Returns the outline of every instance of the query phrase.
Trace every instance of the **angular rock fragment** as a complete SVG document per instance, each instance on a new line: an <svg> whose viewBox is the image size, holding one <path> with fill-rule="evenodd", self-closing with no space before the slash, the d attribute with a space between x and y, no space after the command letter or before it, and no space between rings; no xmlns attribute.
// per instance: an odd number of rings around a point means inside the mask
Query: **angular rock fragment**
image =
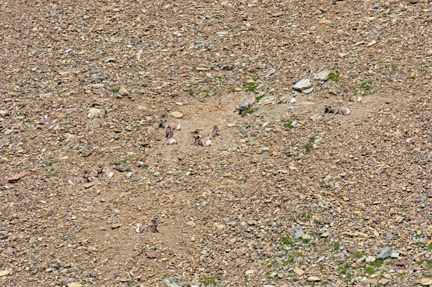
<svg viewBox="0 0 432 287"><path fill-rule="evenodd" d="M335 107L327 106L326 104L324 112L327 113L339 114L344 115L348 115L352 112L351 111L349 108L343 107Z"/></svg>

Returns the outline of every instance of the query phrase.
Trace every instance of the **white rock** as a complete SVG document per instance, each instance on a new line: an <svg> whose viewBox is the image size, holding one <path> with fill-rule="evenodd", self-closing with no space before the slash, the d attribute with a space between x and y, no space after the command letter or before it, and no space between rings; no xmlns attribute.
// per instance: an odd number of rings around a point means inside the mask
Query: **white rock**
<svg viewBox="0 0 432 287"><path fill-rule="evenodd" d="M369 256L366 258L366 262L369 263L375 262L376 258L373 256Z"/></svg>
<svg viewBox="0 0 432 287"><path fill-rule="evenodd" d="M316 73L314 76L314 80L315 80L321 83L326 82L330 77L330 72L328 71L321 71L323 72Z"/></svg>
<svg viewBox="0 0 432 287"><path fill-rule="evenodd" d="M313 89L311 81L308 79L303 79L296 83L293 87L294 90L304 93L308 94L309 93L313 91Z"/></svg>

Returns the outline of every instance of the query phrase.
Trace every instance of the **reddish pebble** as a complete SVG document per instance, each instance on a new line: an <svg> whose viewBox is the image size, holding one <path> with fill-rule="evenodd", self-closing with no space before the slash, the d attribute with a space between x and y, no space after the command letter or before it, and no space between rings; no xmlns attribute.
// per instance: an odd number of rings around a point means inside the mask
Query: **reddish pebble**
<svg viewBox="0 0 432 287"><path fill-rule="evenodd" d="M52 122L52 118L46 118L41 120L40 119L39 124L48 124Z"/></svg>
<svg viewBox="0 0 432 287"><path fill-rule="evenodd" d="M150 259L155 259L157 256L155 252L146 252L145 255Z"/></svg>
<svg viewBox="0 0 432 287"><path fill-rule="evenodd" d="M10 183L15 182L22 178L30 175L31 174L30 171L26 171L18 174L16 174L8 179L9 184Z"/></svg>
<svg viewBox="0 0 432 287"><path fill-rule="evenodd" d="M395 266L404 266L408 264L406 260L401 260L395 264L397 265Z"/></svg>
<svg viewBox="0 0 432 287"><path fill-rule="evenodd" d="M142 252L138 252L134 253L130 256L133 258L137 257L142 254L140 253Z"/></svg>
<svg viewBox="0 0 432 287"><path fill-rule="evenodd" d="M410 0L411 5L412 4L414 4L418 3L418 0Z"/></svg>

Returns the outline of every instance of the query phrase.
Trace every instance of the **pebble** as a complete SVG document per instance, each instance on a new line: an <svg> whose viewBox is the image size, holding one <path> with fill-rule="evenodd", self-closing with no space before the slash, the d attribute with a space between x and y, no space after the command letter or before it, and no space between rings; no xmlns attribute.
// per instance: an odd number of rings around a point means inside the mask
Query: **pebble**
<svg viewBox="0 0 432 287"><path fill-rule="evenodd" d="M184 115L180 112L176 111L170 113L171 117L178 119L184 118L183 117Z"/></svg>
<svg viewBox="0 0 432 287"><path fill-rule="evenodd" d="M423 286L431 286L432 284L432 279L430 278L423 278L420 280L420 284Z"/></svg>
<svg viewBox="0 0 432 287"><path fill-rule="evenodd" d="M0 277L6 276L10 274L11 273L7 270L3 270L1 271L0 272Z"/></svg>
<svg viewBox="0 0 432 287"><path fill-rule="evenodd" d="M376 261L376 258L373 256L369 256L366 258L366 261L367 263L371 263Z"/></svg>
<svg viewBox="0 0 432 287"><path fill-rule="evenodd" d="M169 278L165 278L162 283L164 286L171 287L183 287L181 286L176 283L175 282L174 280Z"/></svg>
<svg viewBox="0 0 432 287"><path fill-rule="evenodd" d="M251 270L247 270L245 273L246 277L247 276L252 274L256 271L252 269Z"/></svg>
<svg viewBox="0 0 432 287"><path fill-rule="evenodd" d="M71 282L73 283L70 283L66 286L71 287L79 287L84 286L82 284L75 282Z"/></svg>
<svg viewBox="0 0 432 287"><path fill-rule="evenodd" d="M126 174L126 178L129 179L132 177L133 173L134 172L129 172L127 173Z"/></svg>
<svg viewBox="0 0 432 287"><path fill-rule="evenodd" d="M386 235L386 239L390 240L391 239L393 238L393 234L391 233L387 233Z"/></svg>
<svg viewBox="0 0 432 287"><path fill-rule="evenodd" d="M303 79L296 83L293 87L294 90L307 94L311 93L313 90L312 84L310 80L308 79Z"/></svg>
<svg viewBox="0 0 432 287"><path fill-rule="evenodd" d="M123 87L121 87L118 92L118 96L122 97L129 96L129 93L127 89Z"/></svg>
<svg viewBox="0 0 432 287"><path fill-rule="evenodd" d="M381 286L383 286L387 285L390 281L387 279L383 279L385 278L378 280L378 284Z"/></svg>
<svg viewBox="0 0 432 287"><path fill-rule="evenodd" d="M396 265L397 266L404 266L408 264L409 263L405 260L401 260L397 262Z"/></svg>
<svg viewBox="0 0 432 287"><path fill-rule="evenodd" d="M294 233L296 234L294 235L296 239L300 238L304 233L302 230L298 230Z"/></svg>
<svg viewBox="0 0 432 287"><path fill-rule="evenodd" d="M399 252L395 251L394 250L391 254L391 258L398 258L400 254Z"/></svg>
<svg viewBox="0 0 432 287"><path fill-rule="evenodd" d="M330 77L330 72L328 71L321 71L323 72L316 73L314 76L314 80L319 81L317 82L323 83L327 81Z"/></svg>
<svg viewBox="0 0 432 287"><path fill-rule="evenodd" d="M309 282L318 282L322 280L318 277L312 276L307 279Z"/></svg>
<svg viewBox="0 0 432 287"><path fill-rule="evenodd" d="M386 259L390 257L392 253L392 249L390 247L386 246L383 248L382 248L380 253L377 257L377 259L385 260Z"/></svg>
<svg viewBox="0 0 432 287"><path fill-rule="evenodd" d="M331 235L330 234L329 232L325 232L321 234L322 239L323 238L325 238Z"/></svg>
<svg viewBox="0 0 432 287"><path fill-rule="evenodd" d="M305 273L305 271L297 267L295 267L293 271L295 273L300 276L304 275Z"/></svg>

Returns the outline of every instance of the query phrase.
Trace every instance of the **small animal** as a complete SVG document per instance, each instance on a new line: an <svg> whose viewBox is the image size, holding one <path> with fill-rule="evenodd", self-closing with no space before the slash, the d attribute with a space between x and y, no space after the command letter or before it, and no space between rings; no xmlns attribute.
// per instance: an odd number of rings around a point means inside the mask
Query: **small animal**
<svg viewBox="0 0 432 287"><path fill-rule="evenodd" d="M151 225L141 225L139 222L137 225L136 232L139 233L147 232L154 233L159 233L158 229L157 228L159 224L158 221L158 219L155 219Z"/></svg>
<svg viewBox="0 0 432 287"><path fill-rule="evenodd" d="M179 130L181 129L181 125L173 121L168 121L166 117L164 115L159 118L159 128L167 128L169 127L174 130L176 129Z"/></svg>
<svg viewBox="0 0 432 287"><path fill-rule="evenodd" d="M166 136L164 137L168 138L172 138L174 133L172 128L168 127L166 129Z"/></svg>
<svg viewBox="0 0 432 287"><path fill-rule="evenodd" d="M343 99L344 101L357 102L361 102L362 100L363 99L359 96L358 96L343 94Z"/></svg>
<svg viewBox="0 0 432 287"><path fill-rule="evenodd" d="M221 136L217 133L221 130L216 126L215 127L214 125L213 130L205 132L204 131L196 130L192 133L194 133L194 138L196 139L197 137L206 138L210 138L208 139L219 137Z"/></svg>
<svg viewBox="0 0 432 287"><path fill-rule="evenodd" d="M344 115L348 115L352 112L351 111L349 108L343 107L333 107L325 105L325 109L324 112L327 113L340 114Z"/></svg>
<svg viewBox="0 0 432 287"><path fill-rule="evenodd" d="M198 145L205 147L203 146L209 146L213 143L212 142L209 137L204 138L199 136L195 138L195 144Z"/></svg>
<svg viewBox="0 0 432 287"><path fill-rule="evenodd" d="M278 104L286 104L290 103L292 104L296 103L296 99L293 97L289 97L287 98L277 99L276 102Z"/></svg>
<svg viewBox="0 0 432 287"><path fill-rule="evenodd" d="M165 145L172 145L177 143L177 140L175 138L171 137L167 139L165 143Z"/></svg>

